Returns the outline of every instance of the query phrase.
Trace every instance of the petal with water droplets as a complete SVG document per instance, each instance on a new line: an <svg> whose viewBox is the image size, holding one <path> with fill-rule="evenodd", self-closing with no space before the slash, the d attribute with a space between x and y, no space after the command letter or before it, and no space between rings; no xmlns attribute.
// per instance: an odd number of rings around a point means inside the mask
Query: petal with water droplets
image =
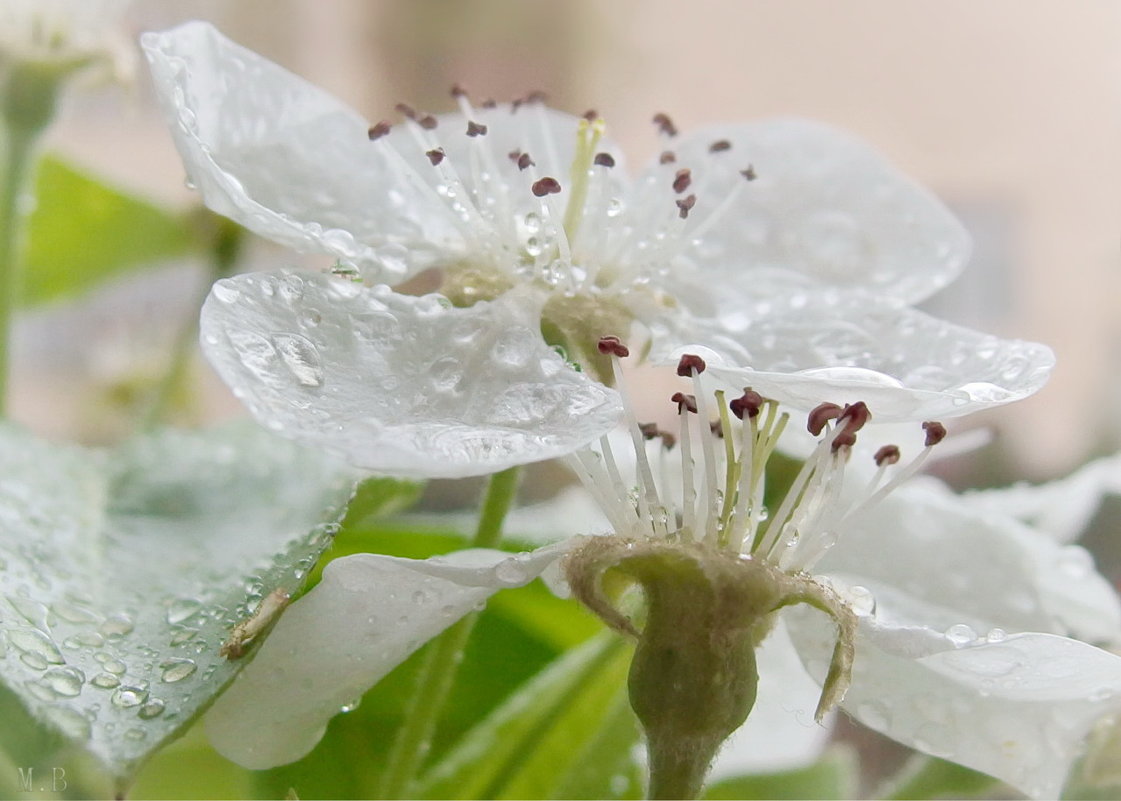
<svg viewBox="0 0 1121 801"><path fill-rule="evenodd" d="M376 683L424 643L486 601L501 588L526 585L567 552L566 542L525 554L513 555L479 548L421 561L373 554L359 554L334 560L325 568L321 583L289 608L249 666L205 716L210 741L222 755L248 768L261 769L299 760L319 742L330 718Z"/></svg>
<svg viewBox="0 0 1121 801"><path fill-rule="evenodd" d="M369 288L338 277L281 272L244 275L218 282L203 308L201 326L203 348L219 373L260 422L285 435L328 450L357 466L398 475L458 477L491 473L515 465L561 456L589 443L614 426L622 412L618 394L573 370L541 339L537 321L538 300L530 292L512 292L493 302L481 302L468 309L453 308L440 296L415 297L396 294L384 286Z"/></svg>

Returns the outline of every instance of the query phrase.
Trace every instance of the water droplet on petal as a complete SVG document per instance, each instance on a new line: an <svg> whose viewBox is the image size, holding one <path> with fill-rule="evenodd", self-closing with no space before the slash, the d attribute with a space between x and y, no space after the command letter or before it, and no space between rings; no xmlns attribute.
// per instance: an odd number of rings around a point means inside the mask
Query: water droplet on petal
<svg viewBox="0 0 1121 801"><path fill-rule="evenodd" d="M192 660L188 659L170 659L161 664L163 671L161 678L162 682L171 683L177 682L191 675L196 671L197 667L196 663Z"/></svg>
<svg viewBox="0 0 1121 801"><path fill-rule="evenodd" d="M165 709L165 703L159 699L153 699L142 706L138 712L138 716L142 719L147 720L157 717L163 713Z"/></svg>
<svg viewBox="0 0 1121 801"><path fill-rule="evenodd" d="M144 703L147 699L149 694L148 690L140 687L123 685L115 690L111 698L112 703L117 706L123 708L135 707Z"/></svg>
<svg viewBox="0 0 1121 801"><path fill-rule="evenodd" d="M284 363L300 385L310 387L320 387L323 383L323 375L319 352L313 343L305 337L297 334L277 334L272 337L272 341L281 356Z"/></svg>
<svg viewBox="0 0 1121 801"><path fill-rule="evenodd" d="M132 632L134 627L132 620L128 617L123 615L117 615L106 619L99 628L99 632L106 637L112 638L125 636Z"/></svg>
<svg viewBox="0 0 1121 801"><path fill-rule="evenodd" d="M58 667L47 670L40 681L60 696L71 697L79 695L84 684L85 677L81 670L73 667Z"/></svg>
<svg viewBox="0 0 1121 801"><path fill-rule="evenodd" d="M98 673L89 682L94 686L101 689L114 689L120 685L120 681L118 677L109 673Z"/></svg>
<svg viewBox="0 0 1121 801"><path fill-rule="evenodd" d="M956 624L945 630L945 635L949 641L955 645L963 645L974 641L978 638L976 632L969 626L965 624Z"/></svg>
<svg viewBox="0 0 1121 801"><path fill-rule="evenodd" d="M198 613L201 608L201 602L193 598L178 598L171 603L166 614L166 619L168 623L173 625L181 623L189 619Z"/></svg>
<svg viewBox="0 0 1121 801"><path fill-rule="evenodd" d="M25 656L37 658L48 664L64 664L65 660L52 640L45 634L40 631L31 629L13 629L8 631L8 641L16 648L23 652Z"/></svg>
<svg viewBox="0 0 1121 801"><path fill-rule="evenodd" d="M340 708L340 713L348 713L354 711L360 706L361 698L357 698L343 704Z"/></svg>

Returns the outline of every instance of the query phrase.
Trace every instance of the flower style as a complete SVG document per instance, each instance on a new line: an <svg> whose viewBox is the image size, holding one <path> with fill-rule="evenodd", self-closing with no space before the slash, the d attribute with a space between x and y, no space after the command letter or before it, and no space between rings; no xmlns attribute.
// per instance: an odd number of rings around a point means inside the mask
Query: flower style
<svg viewBox="0 0 1121 801"><path fill-rule="evenodd" d="M320 585L290 609L247 669L209 713L208 732L220 752L251 768L296 760L315 745L328 719L428 639L496 592L542 575L555 584L562 568L573 592L618 629L644 637L658 613L673 624L670 632L696 650L701 621L715 616L703 605L705 584L722 603L722 637L746 634L752 644L791 637L807 669L823 686L817 717L842 697L845 710L866 725L920 750L993 774L1035 797L1055 796L1095 722L1121 708L1121 658L1088 643L1121 643L1121 602L1082 548L953 494L929 477L907 483L945 431L937 423L925 426L925 447L906 464L895 447L879 447L873 459L852 441L868 410L824 405L808 417L818 444L780 503L763 506L765 467L789 416L752 391L728 402L695 356L680 365L695 383L695 393L676 395L681 425L674 435L629 422L633 462L608 438L569 457L570 464L599 505L610 535L570 538L519 556L473 550L421 561L365 554L333 561ZM631 620L626 597L606 595L600 580L607 570L622 571L644 586L650 609L645 625ZM781 695L791 678L766 672L770 662L759 660L761 693ZM1038 488L1038 496L1060 501L1065 487L1085 498L1086 479ZM690 598L656 613L654 595L684 586ZM766 614L745 620L744 605L756 602ZM785 610L778 625L772 612L794 602L809 606ZM658 572L673 569L673 581L660 582ZM293 683L306 689L293 698Z"/></svg>
<svg viewBox="0 0 1121 801"><path fill-rule="evenodd" d="M267 237L302 250L328 253L368 283L397 284L428 270L439 275L441 293L461 308L527 286L540 295L541 336L600 379L611 373L593 345L604 332L628 336L638 323L657 358L700 342L724 358L709 358L714 370L738 370L736 383L755 386L767 396L807 411L822 399L811 387L824 377L839 394L831 400L874 402L879 420L955 415L1021 398L1041 387L1053 362L1049 349L1034 344L1001 340L936 320L909 307L952 281L968 257L968 236L944 207L864 145L825 126L795 119L716 127L681 137L665 114L655 118L667 150L632 183L625 175L622 154L604 135L603 121L593 112L577 118L546 108L537 96L505 104L473 104L462 90L453 91L460 112L435 116L401 105L402 123L369 123L334 98L200 23L191 23L141 40L190 178L209 206Z"/></svg>

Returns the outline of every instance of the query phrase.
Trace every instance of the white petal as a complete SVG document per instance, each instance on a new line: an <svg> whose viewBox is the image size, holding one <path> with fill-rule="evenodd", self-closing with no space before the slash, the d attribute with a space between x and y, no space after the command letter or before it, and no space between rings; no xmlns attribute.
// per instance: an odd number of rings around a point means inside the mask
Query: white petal
<svg viewBox="0 0 1121 801"><path fill-rule="evenodd" d="M848 134L808 120L777 119L704 129L673 143L678 166L692 169L693 182L688 191L698 196L684 236L706 227L706 215L735 193L732 203L686 256L704 269L704 281L738 282L750 287L771 272L789 272L807 286L858 286L913 303L930 295L956 278L968 257L971 243L962 226L932 194L903 175L871 148ZM739 171L751 165L758 177L748 183ZM711 144L723 139L731 149L710 153Z"/></svg>
<svg viewBox="0 0 1121 801"><path fill-rule="evenodd" d="M359 467L402 475L451 478L490 473L510 466L556 457L580 448L614 426L622 411L617 393L574 371L540 338L536 298L528 293L509 293L496 301L462 309L449 307L443 298L397 295L384 286L369 288L335 276L282 273L247 274L217 282L204 307L200 326L203 348L217 370L258 420L284 435L328 450Z"/></svg>
<svg viewBox="0 0 1121 801"><path fill-rule="evenodd" d="M207 734L215 748L226 757L250 769L262 769L301 759L320 741L329 719L355 700L424 643L479 606L500 589L525 585L566 552L564 544L516 556L497 551L471 550L421 561L364 553L335 560L325 567L321 583L287 610L252 661L206 715Z"/></svg>
<svg viewBox="0 0 1121 801"><path fill-rule="evenodd" d="M814 294L797 293L741 305L737 318L695 321L690 334L717 358L709 363L709 373L736 389L750 386L763 395L806 411L823 402L866 401L876 421L884 422L953 417L1018 400L1032 394L1044 384L1055 361L1051 350L1043 345L1017 340L1005 340L950 324L888 300L851 292L831 292ZM654 355L675 362L681 352L700 352L701 345L670 346L665 340Z"/></svg>
<svg viewBox="0 0 1121 801"><path fill-rule="evenodd" d="M737 730L721 749L710 771L709 781L745 773L790 770L806 766L819 759L829 738L834 716L830 715L821 726L814 721L814 714L821 688L806 673L786 631L785 623L780 620L775 629L756 651L760 679L757 699L746 723Z"/></svg>
<svg viewBox="0 0 1121 801"><path fill-rule="evenodd" d="M853 683L843 703L844 709L866 725L919 750L995 776L1036 798L1057 798L1071 764L1081 753L1087 733L1099 719L1121 708L1121 657L1078 641L1047 634L1017 634L998 641L958 647L946 637L927 630L889 627L863 618L856 648ZM812 673L823 677L835 630L818 614L793 609L788 619L795 642Z"/></svg>
<svg viewBox="0 0 1121 801"><path fill-rule="evenodd" d="M264 236L299 249L325 251L339 258L376 267L385 280L399 280L448 254L462 252L463 242L450 208L389 149L367 139L368 123L340 101L255 53L232 43L207 23L191 22L166 32L145 34L141 40L152 69L154 82L191 181L196 184L208 206Z"/></svg>
<svg viewBox="0 0 1121 801"><path fill-rule="evenodd" d="M1060 545L1009 517L980 512L938 489L917 484L900 488L842 533L836 544L814 569L869 588L877 600L877 617L902 625L929 625L941 630L964 624L983 637L991 628L1053 632L1098 641L1121 639L1121 600L1108 581L1094 570L1092 557L1081 547Z"/></svg>
<svg viewBox="0 0 1121 801"><path fill-rule="evenodd" d="M962 501L978 509L1017 518L1064 543L1073 542L1083 532L1100 505L1103 495L1121 493L1121 453L1090 462L1064 478L1039 485L1019 484L1005 488L973 491L963 494Z"/></svg>

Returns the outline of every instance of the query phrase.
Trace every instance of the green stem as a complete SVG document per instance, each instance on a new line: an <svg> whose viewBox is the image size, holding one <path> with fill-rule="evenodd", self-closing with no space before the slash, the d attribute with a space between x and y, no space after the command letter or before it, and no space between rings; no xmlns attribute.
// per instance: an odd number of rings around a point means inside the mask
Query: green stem
<svg viewBox="0 0 1121 801"><path fill-rule="evenodd" d="M170 365L154 391L141 420L141 430L146 431L152 428L166 418L184 382L198 335L198 313L192 315L179 333L172 347ZM237 224L204 212L207 224L215 226L210 247L210 279L214 281L229 275L240 255L244 241L244 229ZM204 289L195 307L200 309L210 290L209 284Z"/></svg>
<svg viewBox="0 0 1121 801"><path fill-rule="evenodd" d="M2 135L3 163L0 175L0 416L4 415L6 408L9 367L10 333L14 311L21 288L20 271L23 225L23 200L33 174L34 152L39 137L53 115L55 88L41 81L28 80L24 70L15 70L0 86L2 109ZM34 90L40 90L41 96L28 100Z"/></svg>
<svg viewBox="0 0 1121 801"><path fill-rule="evenodd" d="M470 634L478 618L478 613L472 613L453 625L429 645L419 670L414 693L392 747L381 783L380 797L384 799L407 798L420 768L429 750L441 712L449 695ZM499 543L503 521L513 502L518 480L518 468L514 467L491 476L472 546L480 548L493 547Z"/></svg>

